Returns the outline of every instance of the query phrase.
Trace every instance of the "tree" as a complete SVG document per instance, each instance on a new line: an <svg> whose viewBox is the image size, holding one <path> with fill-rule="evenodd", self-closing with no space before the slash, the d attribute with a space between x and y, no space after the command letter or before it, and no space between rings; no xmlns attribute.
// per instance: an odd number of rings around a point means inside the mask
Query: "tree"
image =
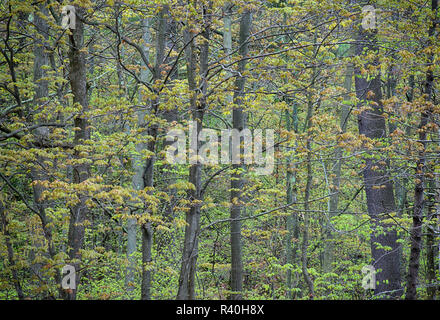
<svg viewBox="0 0 440 320"><path fill-rule="evenodd" d="M76 28L65 29L67 2L13 0L0 3L0 299L345 299L435 299L438 289L438 228L440 204L438 74L438 1L280 1L136 1L76 1L69 15ZM363 266L376 267L376 291L363 289ZM75 266L76 288L66 286L66 265ZM223 151L232 135L233 155L227 160ZM365 19L376 17L374 31ZM406 288L401 288L401 277L407 277ZM178 141L169 140L178 131ZM174 154L180 161L169 161Z"/></svg>
<svg viewBox="0 0 440 320"><path fill-rule="evenodd" d="M186 223L184 244L177 299L195 299L195 276L198 252L198 247L200 224L201 192L202 166L198 158L200 147L200 143L198 138L203 126L203 118L206 106L206 99L205 95L208 87L207 77L208 73L209 46L212 3L207 6L203 5L200 9L203 11L202 20L203 24L201 26L202 30L200 33L204 40L200 47L200 60L199 64L200 76L200 82L197 82L196 76L197 66L196 46L195 39L196 35L193 22L188 20L184 30L184 34L187 75L188 85L190 92L190 105L193 124L191 135L196 137L194 144L190 146L190 156L193 160L189 170L189 176L188 181L193 186L188 192L188 197L191 203L189 212L186 215Z"/></svg>
<svg viewBox="0 0 440 320"><path fill-rule="evenodd" d="M75 13L77 17L75 25L75 29L70 29L71 35L69 35L70 44L69 59L69 79L73 97L73 103L79 105L80 113L75 117L74 122L75 127L74 144L76 164L73 167L73 175L72 182L78 185L85 182L90 176L90 167L87 161L82 161L81 153L79 148L90 138L90 131L89 122L86 114L89 109L86 71L86 55L84 51L84 25L80 18L84 15L84 8L79 6L75 6ZM78 275L76 278L76 289L66 293L66 299L71 300L75 300L80 278L80 268L81 254L80 250L83 246L85 234L85 226L84 224L89 212L86 202L87 197L83 192L79 192L78 197L78 203L70 208L70 215L68 241L69 255L73 265Z"/></svg>
<svg viewBox="0 0 440 320"><path fill-rule="evenodd" d="M231 291L232 289L231 299L239 301L242 297L243 284L242 286L243 277L241 231L241 218L243 207L242 191L244 187L243 170L243 165L239 164L233 164L231 178L231 232ZM233 119L232 117L233 128L241 132L246 128L246 115L241 106L241 100L244 95L246 77L243 75L246 67L246 57L248 54L248 45L251 27L251 14L250 10L245 10L241 17L240 26L240 34L238 43L241 60L238 66L238 71L241 76L237 77L235 85L234 100ZM245 143L243 136L239 136L243 139L239 142L241 146ZM243 147L240 148L240 154L242 154Z"/></svg>
<svg viewBox="0 0 440 320"><path fill-rule="evenodd" d="M431 111L429 102L432 98L434 77L431 68L426 71L426 78L424 92L427 103L421 112L419 127L418 126L419 138L418 142L421 146L419 153L419 157L416 164L415 184L414 195L414 204L413 221L411 229L411 250L409 263L407 289L405 298L410 301L417 298L417 282L419 266L419 262L422 239L422 230L423 212L425 201L425 195L426 149L427 127ZM432 45L432 37L434 36L437 23L435 18L437 12L438 4L438 0L431 0L431 9L434 17L431 21L428 34L429 38L428 45ZM431 53L428 58L428 63L432 63L433 59L433 54Z"/></svg>
<svg viewBox="0 0 440 320"><path fill-rule="evenodd" d="M368 151L368 157L365 158L365 165L363 172L365 190L369 215L372 221L373 229L371 236L371 246L373 265L378 272L376 277L378 284L375 290L375 294L379 295L383 292L393 291L385 294L394 297L399 296L399 291L401 287L400 263L398 255L399 244L396 230L390 225L383 222L388 215L396 211L392 182L389 175L389 161L380 158ZM378 59L374 57L374 61L364 65L364 70L370 66L375 67L373 73L367 76L361 72L361 67L355 66L355 87L360 109L358 120L359 133L374 144L386 139L386 127L383 113L381 83ZM378 49L376 39L377 29L359 29L357 36L356 55L365 57L367 53L373 52L377 54Z"/></svg>

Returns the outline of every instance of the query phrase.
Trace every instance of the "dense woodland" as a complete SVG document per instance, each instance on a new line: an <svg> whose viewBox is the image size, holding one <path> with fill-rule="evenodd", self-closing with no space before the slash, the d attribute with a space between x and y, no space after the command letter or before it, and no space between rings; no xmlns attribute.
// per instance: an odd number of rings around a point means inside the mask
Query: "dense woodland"
<svg viewBox="0 0 440 320"><path fill-rule="evenodd" d="M439 18L438 0L351 1L347 0L124 0L0 0L0 299L356 299L440 299L440 191ZM190 123L197 123L196 136L202 129L274 132L273 146L263 142L263 154L274 150L274 167L269 174L257 174L256 164L245 160L244 149L250 143L242 136L238 161L205 163L197 157L207 140L195 141L195 158L174 163L166 160L173 144L168 134L177 128L188 134ZM74 289L62 287L65 265L71 265L76 272ZM364 266L374 266L376 273L374 287L363 288Z"/></svg>

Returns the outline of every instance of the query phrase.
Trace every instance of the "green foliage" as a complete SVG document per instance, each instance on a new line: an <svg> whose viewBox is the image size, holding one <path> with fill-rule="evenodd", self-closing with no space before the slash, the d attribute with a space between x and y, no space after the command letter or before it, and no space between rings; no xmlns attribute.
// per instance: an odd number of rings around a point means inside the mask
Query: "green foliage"
<svg viewBox="0 0 440 320"><path fill-rule="evenodd" d="M88 109L77 103L70 87L70 30L63 30L59 20L60 2L13 0L0 3L0 106L0 299L18 299L18 283L27 299L62 298L61 267L78 261L81 268L77 299L139 299L142 273L151 270L151 299L174 299L177 294L187 215L192 205L200 205L201 210L196 279L196 297L202 299L227 299L230 293L231 249L229 230L231 175L240 171L244 177L242 230L244 299L289 299L311 299L304 273L308 273L314 288L313 299L374 299L373 293L362 288L362 267L371 264L371 235L384 235L392 229L398 232L404 270L410 253L414 187L419 183L415 175L418 158L425 154L424 184L433 183L424 193L426 214L423 231L438 230L439 189L439 131L438 80L433 84L434 99L424 97L427 72L438 78L439 42L428 40L430 9L424 1L379 1L375 4L381 8L377 35L380 51L353 54L360 8L347 6L346 1L232 1L232 52L228 54L223 45L225 1L198 1L185 5L176 1L108 1L106 6L93 1L74 1L86 9L84 52L87 66ZM193 45L200 60L202 43L209 41L208 75L203 80L197 70L196 84L206 80L207 87L195 92L196 103L204 102L203 127L218 130L231 128L238 64L243 58L238 53L239 26L236 22L246 8L255 15L247 60L245 92L241 101L248 129L275 129L276 140L274 173L266 176L256 176L253 165L233 171L227 163L202 167L203 200L195 200L187 195L197 187L188 180L190 164L168 164L165 156L167 131L178 128L187 130L193 93L189 88L187 50ZM380 174L384 165L389 167L397 205L394 212L385 213L378 225L368 213L363 176L366 160L373 162L372 171ZM358 133L358 117L367 110L375 110L375 101L357 98L353 85L363 77L369 81L379 74L383 85L382 116L388 132L374 140ZM67 246L73 209L84 200L87 211L84 242L78 257L71 257ZM434 270L434 278L428 275L428 247L422 246L419 298L429 298L424 283L440 281L439 270ZM168 9L164 60L157 67L159 10L166 4ZM152 261L142 267L141 228L149 222L153 230ZM136 221L136 250L132 257L127 257L128 221L133 217ZM137 187L135 179L144 181L145 164L154 159L153 187ZM91 138L75 141L79 117L87 118ZM86 165L88 178L79 184L74 178L80 165ZM418 129L419 115L428 109L431 117L427 126ZM42 76L37 79L36 60L46 53L48 65L41 66ZM48 26L47 34L40 33L34 22L38 14ZM324 270L325 248L332 251L330 270ZM417 134L425 129L429 140L425 149ZM193 43L185 43L183 32L190 27ZM36 99L36 92L47 83L47 95ZM389 251L391 247L374 242L375 248ZM127 283L127 272L133 267L133 281ZM212 25L206 27L207 12L212 13ZM211 31L209 40L201 36L207 27ZM331 201L337 201L336 212L330 212ZM371 187L379 192L386 182ZM347 119L340 121L344 110L349 110ZM286 203L289 193L294 203ZM148 18L151 25L141 28ZM360 75L352 75L354 66ZM433 241L439 243L438 231ZM153 76L156 67L161 73Z"/></svg>

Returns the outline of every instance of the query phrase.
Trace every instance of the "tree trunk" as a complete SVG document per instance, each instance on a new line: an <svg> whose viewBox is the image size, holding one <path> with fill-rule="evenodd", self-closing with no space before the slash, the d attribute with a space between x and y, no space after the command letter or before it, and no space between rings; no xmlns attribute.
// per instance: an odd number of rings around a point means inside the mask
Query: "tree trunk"
<svg viewBox="0 0 440 320"><path fill-rule="evenodd" d="M195 276L198 253L198 240L200 225L200 211L202 199L201 194L201 181L202 167L200 161L196 159L199 151L200 145L198 137L203 125L203 118L206 104L205 97L207 86L206 76L208 69L209 47L210 30L208 26L210 25L211 14L207 11L211 9L203 6L203 17L205 24L202 28L202 35L204 40L200 48L200 83L197 87L196 79L197 57L195 42L193 38L192 27L189 21L187 26L184 31L184 40L187 45L185 52L187 63L187 76L189 89L191 93L190 103L192 115L192 119L195 126L190 133L195 139L195 144L190 146L190 160L191 164L189 172L189 181L195 188L188 190L188 197L191 202L189 211L186 215L186 223L180 275L177 299L182 300L191 300L195 299Z"/></svg>
<svg viewBox="0 0 440 320"><path fill-rule="evenodd" d="M45 19L38 14L34 14L34 22L35 28L38 33L38 37L35 43L34 52L34 69L33 78L36 85L33 103L38 106L46 101L43 100L48 97L48 82L45 78L47 73L46 68L49 64L49 57L46 46L49 34L49 28ZM49 221L46 214L46 209L47 205L46 201L41 200L41 196L44 190L41 184L37 182L47 180L47 176L44 172L44 169L37 164L43 163L48 159L38 155L36 163L32 166L30 175L31 179L34 183L32 183L34 206L39 213L38 215L40 219L42 232L47 242L49 256L52 257L56 254L52 242L52 233L48 225ZM49 139L49 128L43 126L35 130L35 139L42 144ZM31 266L34 273L40 279L42 279L41 269L42 263L36 263ZM48 17L47 3L42 3L38 5L39 13L45 17ZM37 240L34 245L41 248L45 244ZM55 281L59 284L59 272L55 272ZM35 237L40 234L38 228L35 232ZM29 114L30 121L33 121L31 111ZM41 108L37 107L37 112L41 112Z"/></svg>
<svg viewBox="0 0 440 320"><path fill-rule="evenodd" d="M226 59L225 59L227 64L231 62L232 44L232 4L228 2L224 5L223 12L224 16L223 21L224 25L223 26L223 40L224 52ZM227 103L232 103L233 99L233 95L227 94L226 99ZM233 72L229 71L226 74L226 79L230 78Z"/></svg>
<svg viewBox="0 0 440 320"><path fill-rule="evenodd" d="M337 213L339 204L340 182L343 151L341 147L337 147L335 153L335 162L333 166L333 179L332 184L335 188L330 192L334 193L330 196L330 200L328 217L331 224L331 220ZM334 249L335 247L332 230L329 224L326 229L326 238L324 246L323 261L323 269L324 273L332 272L332 264L334 260ZM344 82L344 88L347 92L344 96L344 101L349 101L350 99L349 93L351 92L352 88L353 67L351 64L346 68L346 72ZM345 133L350 111L350 107L346 104L343 103L340 116L340 123L341 133ZM349 54L353 51L353 46L350 46L348 52Z"/></svg>
<svg viewBox="0 0 440 320"><path fill-rule="evenodd" d="M231 223L231 292L230 300L242 300L243 280L242 247L241 238L241 221L242 209L244 210L242 195L242 191L245 183L242 171L245 165L241 164L232 164L233 171L231 175L231 209L230 213ZM233 110L233 128L240 132L246 128L246 116L241 105L244 94L244 88L246 79L243 75L236 79L234 97L234 105L238 105ZM240 24L239 48L239 53L242 58L248 56L248 46L247 42L249 37L251 26L251 12L247 10L243 13ZM246 60L244 59L239 62L238 71L241 75L245 71L246 65ZM240 146L239 150L241 155L243 149L241 144L245 142L240 140Z"/></svg>
<svg viewBox="0 0 440 320"><path fill-rule="evenodd" d="M422 150L419 153L419 158L416 165L414 200L413 222L411 229L411 247L409 263L406 300L412 300L417 298L417 282L419 266L419 261L421 248L423 213L424 206L425 178L425 164L426 160L425 156L426 146L426 126L428 123L428 111L424 110L422 113L419 128L419 139L418 143L423 146Z"/></svg>
<svg viewBox="0 0 440 320"><path fill-rule="evenodd" d="M299 236L299 224L297 212L292 211L292 213L287 216L286 227L287 231L286 242L286 263L293 266L296 261L297 250L298 248L297 244L292 244L292 239L298 240ZM287 166L286 179L286 204L290 204L297 201L296 178L295 165L293 162L293 155L288 154L286 166ZM288 110L286 110L286 129L290 132L293 130L296 134L298 130L297 105L295 101L293 107L292 116ZM286 282L288 299L292 299L295 297L292 293L292 271L289 267L287 271L287 277Z"/></svg>
<svg viewBox="0 0 440 320"><path fill-rule="evenodd" d="M11 270L12 278L13 283L19 300L23 300L25 297L23 291L17 271L15 267L15 261L13 249L12 245L10 241L10 234L8 230L8 221L6 215L4 206L2 200L0 200L0 214L2 230L4 237L5 242L7 249L7 254L9 265Z"/></svg>
<svg viewBox="0 0 440 320"><path fill-rule="evenodd" d="M373 264L377 272L376 278L378 282L375 291L375 295L390 290L389 297L395 297L400 296L401 282L399 255L399 246L397 242L397 232L393 229L386 229L391 226L382 223L383 219L387 218L387 214L396 211L393 189L389 174L389 161L376 161L368 157L365 161L365 166L363 173L368 212L373 224L375 232L379 227L385 230L379 234L371 233L371 245ZM357 97L361 101L360 106L368 102L371 109L362 111L358 117L359 133L372 140L386 139L386 126L381 103L382 96L380 74L374 76L370 75L371 79L361 74L360 67L355 67L355 85ZM376 43L376 31L359 29L356 50L358 56L365 55L365 50L374 51L378 50ZM387 246L392 250L384 250L379 246ZM378 61L373 61L374 66L378 66Z"/></svg>
<svg viewBox="0 0 440 320"><path fill-rule="evenodd" d="M440 235L440 184L440 180L438 176L439 175L436 175L435 180L435 190L436 188L435 197L436 206L435 210L436 228L436 233ZM438 242L436 251L437 255L437 273L440 274L440 241L437 236L437 238L436 238ZM438 285L437 284L437 289L436 291L438 296L440 296L440 286ZM440 136L440 131L438 131L438 135L436 136Z"/></svg>
<svg viewBox="0 0 440 320"><path fill-rule="evenodd" d="M306 131L307 137L306 145L307 153L306 159L307 167L306 171L307 173L304 201L304 220L303 237L301 245L301 254L302 270L304 279L309 291L309 298L312 299L314 298L314 285L312 280L308 272L308 259L307 252L308 248L309 226L309 205L310 193L312 185L312 179L313 177L311 157L312 153L311 138L308 131L311 128L313 111L313 103L311 95L309 93L308 102L308 108L307 115L305 121L304 131ZM313 88L315 76L315 72L314 70L311 86Z"/></svg>
<svg viewBox="0 0 440 320"><path fill-rule="evenodd" d="M86 72L85 53L82 49L84 44L84 26L82 21L77 18L76 21L75 29L70 29L71 35L69 35L70 43L69 59L70 63L70 75L69 79L73 95L73 103L81 105L81 111L74 120L74 124L76 128L74 138L74 146L78 146L90 138L89 122L85 114L88 110L88 98L86 80ZM70 216L68 240L68 244L69 256L76 271L76 288L66 293L67 300L75 300L80 277L78 273L81 259L80 250L83 246L85 231L84 222L89 211L86 205L87 196L84 194L78 194L79 203L70 208ZM73 183L78 184L83 182L89 178L89 164L85 163L73 165ZM75 5L76 15L82 17L85 9ZM77 150L74 154L75 159L82 159Z"/></svg>
<svg viewBox="0 0 440 320"><path fill-rule="evenodd" d="M435 199L434 195L435 189L435 183L433 179L429 180L428 200L428 204L426 212L427 223L426 228L426 267L427 271L426 274L428 286L426 289L427 293L428 300L434 300L436 295L436 287L434 283L436 282L436 268L435 261L436 251L435 240L436 222L435 218L436 216Z"/></svg>
<svg viewBox="0 0 440 320"><path fill-rule="evenodd" d="M135 217L127 220L127 257L129 261L129 264L127 268L126 283L127 291L131 293L134 289L136 262L134 255L137 249L137 218ZM140 154L147 146L145 142L140 142L135 145L136 151L136 155L134 156L133 163L134 174L132 178L132 185L135 190L144 190L144 181L143 177L145 170L145 166L142 162ZM144 56L149 57L149 46L151 42L150 26L151 20L148 18L142 20L142 33ZM140 79L147 83L151 74L148 68L141 58L141 64ZM140 129L145 127L145 116L146 114L145 107L137 112L137 128ZM139 95L140 101L144 101L140 90Z"/></svg>
<svg viewBox="0 0 440 320"><path fill-rule="evenodd" d="M430 110L426 108L422 111L418 129L419 133L419 139L418 143L422 146L416 166L414 200L413 221L411 229L411 247L409 263L406 299L411 300L417 299L417 283L419 267L419 261L421 248L422 232L425 185L425 164L426 160L425 156L426 148L427 126L429 118ZM424 94L428 106L432 98L434 77L431 67L426 74L425 90ZM428 46L433 46L431 38L435 35L436 21L436 16L438 4L438 0L431 0L431 9L434 14L434 18L431 22L428 34L430 38L428 42ZM432 64L434 56L432 52L428 58L428 63Z"/></svg>
<svg viewBox="0 0 440 320"><path fill-rule="evenodd" d="M149 266L152 260L153 231L150 222L146 222L142 227L142 274L141 297L142 300L151 300L151 294L150 289L151 285L151 269ZM167 6L163 6L159 13L157 30L156 59L153 78L153 83L156 81L161 79L162 65L164 61L164 55L166 35ZM144 175L144 187L152 188L154 184L154 169L156 142L158 131L158 123L152 123L148 129L148 133L151 138L147 144L148 149L152 155L147 160ZM158 117L159 97L156 97L152 103L152 112L154 116Z"/></svg>

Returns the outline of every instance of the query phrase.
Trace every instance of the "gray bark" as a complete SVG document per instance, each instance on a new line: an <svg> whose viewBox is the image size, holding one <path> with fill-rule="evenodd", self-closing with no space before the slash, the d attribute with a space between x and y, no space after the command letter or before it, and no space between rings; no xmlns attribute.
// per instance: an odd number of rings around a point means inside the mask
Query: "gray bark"
<svg viewBox="0 0 440 320"><path fill-rule="evenodd" d="M224 10L223 15L224 13L223 23L224 21L223 32L223 41L224 51L226 58L226 63L229 63L231 59L232 47L232 6L230 3L226 3L223 10ZM226 100L230 104L233 100L233 96L227 93ZM228 71L226 75L226 79L232 76L232 72Z"/></svg>
<svg viewBox="0 0 440 320"><path fill-rule="evenodd" d="M201 182L202 167L200 162L198 161L191 165L189 173L189 182L194 185L194 189L188 190L188 198L192 201L190 209L186 216L186 222L184 244L179 281L179 285L177 299L182 300L195 299L195 279L198 251L198 236L200 228L200 211L202 198L201 191L202 187ZM200 48L200 68L201 82L197 87L196 80L196 74L197 62L195 41L188 25L184 32L184 39L185 43L189 43L185 50L187 65L187 73L188 85L191 92L190 104L192 115L192 120L197 123L196 137L202 129L204 112L206 106L205 95L207 88L206 78L208 67L210 30L208 26L210 25L211 14L206 14L209 9L203 6L205 24L202 33L204 40ZM191 146L194 153L198 154L200 144L198 138L196 145ZM201 96L197 97L199 93Z"/></svg>
<svg viewBox="0 0 440 320"><path fill-rule="evenodd" d="M81 145L83 141L90 138L89 122L85 114L88 109L88 98L86 82L86 72L85 53L82 51L84 43L84 27L83 23L80 19L76 19L75 29L71 29L69 37L70 42L69 61L70 72L69 79L73 95L73 103L81 105L82 111L74 120L74 124L77 129L74 136L74 146ZM70 208L70 217L68 239L68 248L69 256L76 271L76 289L66 292L66 299L71 300L75 300L80 278L78 273L81 259L80 250L83 246L85 233L84 221L89 211L85 203L87 199L86 194L79 194L79 203ZM85 163L73 165L73 183L78 184L88 179L90 175L89 170L89 165ZM77 16L83 16L84 8L75 6ZM74 157L79 159L80 155L75 151Z"/></svg>
<svg viewBox="0 0 440 320"><path fill-rule="evenodd" d="M37 107L38 112L42 111L40 105L44 105L45 100L48 96L48 81L44 79L47 73L45 67L49 65L49 56L46 48L49 34L49 28L45 19L38 14L34 14L34 24L38 34L34 47L34 68L33 77L36 87L33 102ZM44 189L38 181L48 180L44 170L39 164L44 163L47 159L38 155L36 163L32 166L30 176L32 181L37 183L32 183L34 206L38 212L41 223L41 229L48 245L48 252L51 257L55 256L55 251L53 247L51 230L47 226L49 222L46 213L47 202L40 199ZM35 130L35 139L42 143L48 140L49 129L43 126ZM41 269L42 263L36 263L31 265L32 270L38 279L42 280ZM48 17L48 12L46 3L42 3L38 5L39 13L44 16ZM44 247L44 243L37 241L34 245L38 248ZM40 233L38 229L34 231L36 236ZM59 281L57 272L54 280ZM29 116L32 117L31 113Z"/></svg>
<svg viewBox="0 0 440 320"><path fill-rule="evenodd" d="M309 237L309 214L310 216L309 207L310 207L309 202L313 176L311 159L312 153L311 138L308 133L308 129L310 129L312 124L313 107L313 103L311 95L309 93L308 101L308 105L307 116L306 116L304 129L307 133L307 138L306 145L307 153L306 160L307 166L306 170L307 174L305 191L304 198L304 226L303 230L301 248L301 259L302 271L305 282L308 288L309 294L309 298L312 299L314 298L314 284L312 280L308 271L308 258L307 254ZM313 89L316 72L314 70L311 86Z"/></svg>
<svg viewBox="0 0 440 320"><path fill-rule="evenodd" d="M339 203L339 190L340 186L343 149L337 146L335 153L336 160L333 167L333 173L334 177L332 181L333 188L335 189L330 191L333 193L330 197L329 206L329 211L328 216L329 220L337 214ZM328 224L326 232L326 238L324 246L323 259L323 271L327 273L332 271L332 264L334 260L334 236L331 228ZM344 101L348 101L350 98L349 93L351 92L352 88L353 67L351 64L346 68L346 72L344 82L344 88L347 92L344 97ZM346 104L343 103L340 116L340 123L341 133L345 133L350 111L350 107ZM350 45L349 53L354 51Z"/></svg>
<svg viewBox="0 0 440 320"><path fill-rule="evenodd" d="M411 247L409 263L406 297L407 301L417 299L417 281L420 262L419 263L421 247L423 215L425 188L425 181L426 149L427 125L429 120L430 110L422 110L419 126L419 139L418 143L422 145L422 148L419 152L419 157L416 166L414 198L413 220L411 230ZM432 69L428 69L426 73L426 78L424 92L426 100L431 102L433 93L434 75ZM434 36L437 23L435 18L430 23L428 35L430 38ZM437 13L438 4L438 0L431 0L431 9L433 13ZM428 63L433 63L434 55L431 53L428 58ZM428 42L428 46L433 45L431 38Z"/></svg>
<svg viewBox="0 0 440 320"><path fill-rule="evenodd" d="M377 271L376 279L378 283L375 290L375 295L387 291L392 291L388 296L393 297L400 296L401 280L399 254L399 246L397 242L397 232L388 225L383 225L382 220L387 218L387 214L396 211L392 182L389 173L389 161L382 162L374 160L369 157L364 160L366 165L363 171L364 184L366 193L368 213L373 223L374 231L371 235L371 246L373 265ZM359 133L373 140L386 139L386 124L383 116L381 84L380 75L375 75L368 79L360 73L360 69L355 67L355 85L357 97L361 100L360 107L369 101L371 109L362 111L358 118ZM366 50L377 51L376 38L376 32L372 30L366 30L360 29L358 33L358 41L356 47L356 54L360 56L364 55ZM389 246L391 250L378 249L378 244L382 246ZM379 227L385 231L375 234ZM372 63L378 65L377 60Z"/></svg>
<svg viewBox="0 0 440 320"><path fill-rule="evenodd" d="M141 300L151 300L151 286L152 272L148 266L152 261L153 230L150 222L146 222L142 227L142 273L141 296ZM158 20L156 43L156 59L152 83L161 79L162 65L164 61L164 55L166 35L166 30L167 14L168 10L167 6L163 6L159 13ZM155 154L156 144L156 140L158 132L158 126L156 123L152 123L148 129L148 135L152 137L147 144L147 149L153 154L147 159L143 178L144 182L144 186L150 188L154 186L154 164L156 159ZM152 112L154 116L158 116L159 98L157 96L153 102L152 100Z"/></svg>
<svg viewBox="0 0 440 320"><path fill-rule="evenodd" d="M233 171L231 175L231 191L230 195L231 201L231 209L230 213L231 223L231 292L230 300L238 300L242 299L243 281L242 247L241 234L241 216L244 209L242 196L242 192L245 182L242 171L244 164L232 164ZM233 128L240 132L246 128L246 116L242 106L242 98L245 93L245 85L246 77L240 76L236 79L234 97L234 104L238 107L234 107L232 116ZM251 11L247 10L243 14L240 22L239 49L239 53L242 58L248 56L248 42L252 21ZM245 72L247 59L242 59L239 64L238 71L241 75ZM242 153L244 141L240 141L240 153Z"/></svg>
<svg viewBox="0 0 440 320"><path fill-rule="evenodd" d="M292 240L294 239L297 241L299 237L299 225L298 214L293 211L287 217L286 226L288 233L286 237L286 263L294 266L296 259L298 247L297 244L293 245ZM289 155L287 158L286 187L286 204L296 203L297 199L296 178L295 165L293 161L293 155ZM286 129L289 131L293 131L297 133L298 129L297 106L296 102L293 102L293 110L291 115L288 109L286 112ZM287 295L288 299L293 299L294 297L292 290L292 272L290 268L287 271L286 277Z"/></svg>
<svg viewBox="0 0 440 320"><path fill-rule="evenodd" d="M428 203L426 213L426 218L427 222L426 227L426 274L428 286L426 289L427 293L427 297L430 301L435 299L437 288L433 285L436 281L436 269L435 262L436 252L435 239L436 225L434 224L436 215L435 199L434 195L435 189L435 181L431 178L428 183L429 187L428 196ZM430 172L432 172L433 167L430 167Z"/></svg>
<svg viewBox="0 0 440 320"><path fill-rule="evenodd" d="M127 256L129 263L127 270L126 281L127 291L131 293L134 289L136 263L134 255L137 249L137 218L135 217L127 220ZM146 149L146 143L140 142L135 145L136 153L133 159L133 164L134 174L132 178L132 185L134 190L144 190L144 184L143 175L145 170L145 166L142 162L141 155L142 150ZM149 45L151 42L151 37L150 30L151 19L147 18L142 20L142 35L144 56L149 58ZM140 79L145 82L148 82L148 78L152 75L142 59L141 58L141 64ZM141 128L145 127L145 121L144 119L146 114L145 107L137 111L137 127ZM139 91L139 100L142 101L142 95Z"/></svg>
<svg viewBox="0 0 440 320"><path fill-rule="evenodd" d="M15 261L13 249L10 239L10 234L8 230L8 223L6 215L2 201L0 201L0 214L2 229L4 236L5 243L7 248L7 252L8 262L11 269L12 279L15 289L17 293L18 300L23 300L25 297L23 291L17 271L15 267Z"/></svg>

